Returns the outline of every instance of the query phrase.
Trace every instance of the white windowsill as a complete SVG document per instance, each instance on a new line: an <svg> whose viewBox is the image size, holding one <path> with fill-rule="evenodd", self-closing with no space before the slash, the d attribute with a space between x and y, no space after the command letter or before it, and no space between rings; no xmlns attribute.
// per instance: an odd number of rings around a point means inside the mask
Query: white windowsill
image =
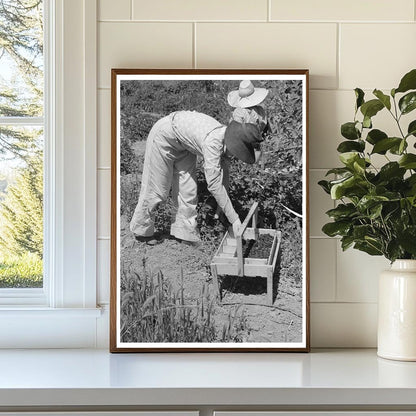
<svg viewBox="0 0 416 416"><path fill-rule="evenodd" d="M112 407L133 406L137 409L147 406L241 406L272 406L276 408L286 408L298 406L321 407L363 406L367 409L393 408L397 410L406 406L416 409L416 363L395 362L377 358L375 350L316 350L311 353L255 353L205 354L201 353L131 354L111 354L104 350L63 350L0 350L0 411L5 407L17 409L25 407L32 409L44 407L64 410L66 406L76 406L81 409L91 406Z"/></svg>
<svg viewBox="0 0 416 416"><path fill-rule="evenodd" d="M0 317L9 316L25 316L33 318L45 317L52 316L81 317L90 317L97 318L101 316L102 310L101 308L54 308L31 306L30 305L26 306L13 307L7 306L0 306Z"/></svg>
<svg viewBox="0 0 416 416"><path fill-rule="evenodd" d="M3 287L0 291L0 309L4 307L8 308L16 306L25 308L29 307L41 307L46 305L48 301L47 296L43 288L31 288L9 289L3 289Z"/></svg>
<svg viewBox="0 0 416 416"><path fill-rule="evenodd" d="M105 324L108 318L108 312L106 307L98 308L54 308L30 306L13 307L4 306L0 307L0 348L20 348L24 349L37 348L95 348L99 345L106 345L105 333L107 329ZM2 376L2 370L0 365L0 379Z"/></svg>

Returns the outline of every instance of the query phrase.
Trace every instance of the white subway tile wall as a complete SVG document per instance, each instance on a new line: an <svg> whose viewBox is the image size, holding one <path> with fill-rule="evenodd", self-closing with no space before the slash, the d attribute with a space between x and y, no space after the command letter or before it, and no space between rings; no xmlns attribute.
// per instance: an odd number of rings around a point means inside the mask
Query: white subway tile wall
<svg viewBox="0 0 416 416"><path fill-rule="evenodd" d="M293 20L310 21L390 21L413 21L414 0L396 0L393 2L390 0L351 0L347 1L319 0L310 1L304 0L292 0L289 2L285 0L271 0L270 8L271 10L270 15L272 20L279 21Z"/></svg>
<svg viewBox="0 0 416 416"><path fill-rule="evenodd" d="M145 20L177 20L181 21L185 20L198 21L235 21L242 20L253 21L258 20L267 22L268 0L205 0L201 1L177 0L154 0L150 1L146 0L133 0L133 19L142 21Z"/></svg>
<svg viewBox="0 0 416 416"><path fill-rule="evenodd" d="M109 277L110 271L110 264L109 260L110 256L110 240L107 236L107 238L99 239L97 242L97 273L98 277L97 288L97 300L99 304L108 303L109 298L110 294L110 281Z"/></svg>
<svg viewBox="0 0 416 416"><path fill-rule="evenodd" d="M111 88L111 68L186 68L192 68L193 23L152 23L146 22L142 23L130 22L99 22L98 33L99 40L98 49L98 88Z"/></svg>
<svg viewBox="0 0 416 416"><path fill-rule="evenodd" d="M337 82L337 25L332 23L321 23L314 24L301 23L196 23L196 68L282 68L286 69L301 68L310 68L310 82L312 88L336 88Z"/></svg>
<svg viewBox="0 0 416 416"><path fill-rule="evenodd" d="M102 89L98 91L97 107L98 113L98 122L97 129L99 137L97 145L97 156L98 160L97 165L100 167L111 168L111 94L110 89Z"/></svg>
<svg viewBox="0 0 416 416"><path fill-rule="evenodd" d="M291 0L232 0L225 2L218 0L179 1L163 0L121 0L117 1L99 0L98 27L98 132L98 233L97 237L98 265L98 300L105 305L109 301L110 227L110 73L112 68L265 68L272 69L310 68L310 200L311 338L313 347L374 347L376 343L377 319L377 277L380 270L388 267L388 262L379 257L373 257L351 250L342 253L338 240L326 237L320 229L327 219L324 213L335 205L316 183L324 177L325 170L338 165L336 146L341 140L339 125L354 118L354 87L361 87L369 96L374 88L389 90L397 85L401 75L416 66L416 41L415 0L341 0L334 2L330 0ZM392 130L394 124L386 113L374 120L379 128Z"/></svg>
<svg viewBox="0 0 416 416"><path fill-rule="evenodd" d="M131 16L131 10L132 6L131 4L131 0L116 0L118 1L110 0L100 0L98 6L98 20L130 20Z"/></svg>
<svg viewBox="0 0 416 416"><path fill-rule="evenodd" d="M339 84L340 88L349 89L359 86L363 89L391 89L397 83L401 76L416 64L416 23L379 23L370 24L341 24L340 28L339 51L340 63Z"/></svg>
<svg viewBox="0 0 416 416"><path fill-rule="evenodd" d="M338 144L342 141L342 137L340 133L340 126L343 122L353 120L354 116L354 105L355 95L354 91L320 90L310 90L310 117L309 128L310 138L309 167L314 169L334 167L340 165L337 149Z"/></svg>
<svg viewBox="0 0 416 416"><path fill-rule="evenodd" d="M337 248L337 256L336 260L337 266L337 281L336 300L340 302L377 302L378 286L378 277L381 271L389 267L389 261L383 258L376 256L371 256L357 250L346 250L344 253L338 243Z"/></svg>
<svg viewBox="0 0 416 416"><path fill-rule="evenodd" d="M377 304L373 303L367 303L311 302L311 342L312 346L340 348L344 347L348 348L364 348L376 346L377 338Z"/></svg>
<svg viewBox="0 0 416 416"><path fill-rule="evenodd" d="M98 238L106 238L110 237L110 223L111 201L111 173L110 169L106 168L100 168L99 167L97 177L98 200L97 217L98 225L97 229L98 234Z"/></svg>
<svg viewBox="0 0 416 416"><path fill-rule="evenodd" d="M312 302L335 302L336 298L336 282L334 278L336 271L336 255L338 242L336 239L318 238L312 238L310 241L310 279L311 287L310 296Z"/></svg>
<svg viewBox="0 0 416 416"><path fill-rule="evenodd" d="M329 179L325 177L326 170L309 170L309 187L310 221L310 237L324 237L325 235L321 229L322 227L329 219L325 212L335 207L334 202L317 183L322 179Z"/></svg>

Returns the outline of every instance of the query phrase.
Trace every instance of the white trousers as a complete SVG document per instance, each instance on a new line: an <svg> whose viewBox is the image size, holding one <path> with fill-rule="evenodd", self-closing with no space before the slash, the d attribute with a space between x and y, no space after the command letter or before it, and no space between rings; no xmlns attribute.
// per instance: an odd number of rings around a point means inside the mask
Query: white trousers
<svg viewBox="0 0 416 416"><path fill-rule="evenodd" d="M188 241L199 241L199 235L196 218L197 196L196 157L178 141L172 127L172 115L163 118L156 122L149 134L147 140L140 193L137 205L130 224L130 230L137 236L152 236L154 232L154 219L157 206L168 198L171 188L173 205L170 233L177 238Z"/></svg>

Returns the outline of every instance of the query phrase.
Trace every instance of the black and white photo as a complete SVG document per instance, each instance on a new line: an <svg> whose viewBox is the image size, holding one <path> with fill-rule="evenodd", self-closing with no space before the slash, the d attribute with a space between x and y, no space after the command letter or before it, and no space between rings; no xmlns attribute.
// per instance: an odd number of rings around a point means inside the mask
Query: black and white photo
<svg viewBox="0 0 416 416"><path fill-rule="evenodd" d="M133 70L113 69L112 74L112 220L111 251L111 351L309 351L309 315L307 160L308 70L271 71Z"/></svg>

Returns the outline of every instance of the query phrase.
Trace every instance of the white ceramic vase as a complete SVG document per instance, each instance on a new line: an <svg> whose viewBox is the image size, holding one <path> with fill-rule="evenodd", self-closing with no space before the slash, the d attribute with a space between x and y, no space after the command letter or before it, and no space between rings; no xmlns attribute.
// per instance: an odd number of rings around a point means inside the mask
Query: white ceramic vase
<svg viewBox="0 0 416 416"><path fill-rule="evenodd" d="M406 361L416 361L416 260L396 260L391 266L390 270L383 271L380 276L379 281L378 324L378 356L388 359Z"/></svg>

